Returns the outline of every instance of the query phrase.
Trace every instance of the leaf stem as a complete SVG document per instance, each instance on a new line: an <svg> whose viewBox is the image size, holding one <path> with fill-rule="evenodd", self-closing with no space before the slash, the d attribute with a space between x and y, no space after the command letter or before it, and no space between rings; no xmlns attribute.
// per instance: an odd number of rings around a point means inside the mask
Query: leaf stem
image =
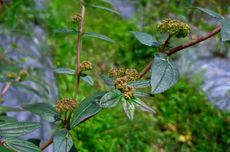
<svg viewBox="0 0 230 152"><path fill-rule="evenodd" d="M165 51L164 50L168 44L170 40L170 39L172 36L173 35L169 35L165 41L163 46L161 50L161 51Z"/></svg>
<svg viewBox="0 0 230 152"><path fill-rule="evenodd" d="M201 36L196 39L192 40L181 45L168 50L163 53L167 54L169 56L184 49L192 46L197 44L210 38L214 36L220 32L221 30L221 26L216 27L213 31L212 31L208 33L205 35ZM151 68L152 62L150 62L139 74L139 78L143 78L146 74Z"/></svg>
<svg viewBox="0 0 230 152"><path fill-rule="evenodd" d="M84 0L81 0L81 20L79 24L78 32L79 32L77 39L76 57L76 66L77 64L76 72L77 78L74 97L76 100L76 98L78 94L80 82L80 63L81 47L82 47L81 40L83 33L84 26L85 12Z"/></svg>
<svg viewBox="0 0 230 152"><path fill-rule="evenodd" d="M12 84L12 82L7 82L2 89L0 93L0 97L4 97L9 90Z"/></svg>

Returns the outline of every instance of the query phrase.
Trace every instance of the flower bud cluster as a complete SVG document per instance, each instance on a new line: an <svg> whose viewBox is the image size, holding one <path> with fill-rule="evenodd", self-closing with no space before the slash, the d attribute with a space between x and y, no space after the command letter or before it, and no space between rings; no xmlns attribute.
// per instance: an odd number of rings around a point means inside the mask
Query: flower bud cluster
<svg viewBox="0 0 230 152"><path fill-rule="evenodd" d="M126 77L127 81L134 81L138 79L138 73L136 69L129 69L119 68L117 69L113 68L109 71L109 75L114 78L117 78Z"/></svg>
<svg viewBox="0 0 230 152"><path fill-rule="evenodd" d="M13 79L17 81L22 80L28 75L28 74L27 70L20 70L18 73L14 72L10 72L6 74L6 76L8 79L12 79L13 81Z"/></svg>
<svg viewBox="0 0 230 152"><path fill-rule="evenodd" d="M81 72L91 70L92 68L92 63L89 61L83 61L80 65L80 70Z"/></svg>
<svg viewBox="0 0 230 152"><path fill-rule="evenodd" d="M66 112L70 111L70 112L74 110L75 109L77 105L77 101L73 99L63 99L59 101L56 103L56 110L59 112Z"/></svg>
<svg viewBox="0 0 230 152"><path fill-rule="evenodd" d="M81 21L82 19L82 18L81 14L77 13L71 16L71 20L73 23L77 23Z"/></svg>
<svg viewBox="0 0 230 152"><path fill-rule="evenodd" d="M178 20L172 19L166 19L164 20L160 23L158 25L158 30L162 33L167 33L172 36L174 35L178 38L182 38L188 36L189 32L190 34L190 29L189 25L185 23Z"/></svg>
<svg viewBox="0 0 230 152"><path fill-rule="evenodd" d="M123 94L123 95L125 98L125 99L129 100L133 97L135 92L135 88L129 85L128 86L128 82L137 80L138 78L138 73L136 69L126 69L122 68L114 69L114 68L110 70L109 73L110 76L116 78L115 81L115 88L120 90Z"/></svg>

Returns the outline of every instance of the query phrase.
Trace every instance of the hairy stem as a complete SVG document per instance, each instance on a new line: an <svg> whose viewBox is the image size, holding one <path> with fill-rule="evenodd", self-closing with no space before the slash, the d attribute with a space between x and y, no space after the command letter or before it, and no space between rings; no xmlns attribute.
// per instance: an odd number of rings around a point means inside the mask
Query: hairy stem
<svg viewBox="0 0 230 152"><path fill-rule="evenodd" d="M208 33L205 35L201 36L196 39L192 40L181 45L174 48L168 50L163 53L167 54L169 56L175 53L184 49L192 46L197 44L210 38L214 36L220 32L221 30L221 26L218 26L218 27L213 30L213 31ZM152 62L150 62L139 74L139 78L143 78L146 74L151 68Z"/></svg>
<svg viewBox="0 0 230 152"><path fill-rule="evenodd" d="M84 26L85 12L84 0L81 0L81 20L79 24L78 33L79 31L77 39L76 58L76 66L77 64L76 72L77 78L75 90L74 98L76 98L78 94L80 82L80 63L81 47L82 47L81 40L83 33Z"/></svg>

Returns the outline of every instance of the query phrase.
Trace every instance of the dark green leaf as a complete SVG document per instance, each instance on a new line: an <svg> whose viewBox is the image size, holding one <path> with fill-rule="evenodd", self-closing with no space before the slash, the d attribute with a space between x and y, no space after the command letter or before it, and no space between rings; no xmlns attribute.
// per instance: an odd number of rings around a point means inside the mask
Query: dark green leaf
<svg viewBox="0 0 230 152"><path fill-rule="evenodd" d="M74 34L78 34L79 32L74 29L57 29L53 31L56 33L69 34L73 35Z"/></svg>
<svg viewBox="0 0 230 152"><path fill-rule="evenodd" d="M110 87L114 88L114 80L111 78L105 75L102 75L101 77L105 84L109 86Z"/></svg>
<svg viewBox="0 0 230 152"><path fill-rule="evenodd" d="M75 73L75 70L68 68L58 68L54 70L55 73L62 74L66 74L75 75L76 71Z"/></svg>
<svg viewBox="0 0 230 152"><path fill-rule="evenodd" d="M40 148L34 145L33 143L19 139L13 138L7 138L5 141L4 145L17 152L41 152Z"/></svg>
<svg viewBox="0 0 230 152"><path fill-rule="evenodd" d="M26 140L32 143L37 146L40 146L41 140L37 138L33 138Z"/></svg>
<svg viewBox="0 0 230 152"><path fill-rule="evenodd" d="M133 102L135 102L139 107L140 105L141 110L144 111L154 114L156 114L155 110L154 110L143 102L138 98L137 97L133 99L132 98Z"/></svg>
<svg viewBox="0 0 230 152"><path fill-rule="evenodd" d="M100 9L108 11L119 15L121 14L117 11L113 9L99 5L91 4L89 5L87 6L89 6Z"/></svg>
<svg viewBox="0 0 230 152"><path fill-rule="evenodd" d="M111 5L113 5L113 3L108 0L99 0L101 1Z"/></svg>
<svg viewBox="0 0 230 152"><path fill-rule="evenodd" d="M148 80L140 80L138 81L130 82L129 85L134 87L135 88L145 88L150 86L150 81Z"/></svg>
<svg viewBox="0 0 230 152"><path fill-rule="evenodd" d="M88 75L81 75L80 78L87 83L92 86L94 85L94 81L92 77Z"/></svg>
<svg viewBox="0 0 230 152"><path fill-rule="evenodd" d="M104 35L91 32L85 32L84 35L85 36L97 38L107 41L112 42L114 42L112 39Z"/></svg>
<svg viewBox="0 0 230 152"><path fill-rule="evenodd" d="M164 92L165 91L173 86L178 82L179 78L179 72L174 63L169 59L167 55L162 53L158 53L157 55L156 53L154 60L152 64L151 85L151 94L155 94Z"/></svg>
<svg viewBox="0 0 230 152"><path fill-rule="evenodd" d="M111 91L107 93L100 99L100 103L99 103L102 108L112 108L116 106L120 100L120 99L122 95L120 91L118 90L115 90Z"/></svg>
<svg viewBox="0 0 230 152"><path fill-rule="evenodd" d="M133 103L134 102L124 101L123 104L123 108L125 113L130 120L133 120L135 111L135 107Z"/></svg>
<svg viewBox="0 0 230 152"><path fill-rule="evenodd" d="M41 94L43 93L39 93L41 92L37 90L28 85L27 85L20 83L15 83L14 86L18 88L21 88L36 95L40 97L46 97L47 99L48 95L47 93Z"/></svg>
<svg viewBox="0 0 230 152"><path fill-rule="evenodd" d="M229 41L230 39L230 20L223 20L222 23L221 35L222 41Z"/></svg>
<svg viewBox="0 0 230 152"><path fill-rule="evenodd" d="M99 102L102 97L106 93L98 93L93 95L89 97L88 97L82 101L81 102L79 106L74 112L73 118L71 120L71 128L73 128L95 115L99 112L100 112L102 108L99 106Z"/></svg>
<svg viewBox="0 0 230 152"><path fill-rule="evenodd" d="M36 84L46 91L47 94L49 94L50 90L49 88L49 84L43 80L37 77L33 76L27 76L25 80L26 81L30 81Z"/></svg>
<svg viewBox="0 0 230 152"><path fill-rule="evenodd" d="M54 141L54 151L57 152L69 152L69 151L73 145L72 139L70 135L67 130L62 130L60 131L55 134Z"/></svg>
<svg viewBox="0 0 230 152"><path fill-rule="evenodd" d="M195 7L198 9L213 17L219 20L221 20L225 18L221 15L211 10L199 7Z"/></svg>
<svg viewBox="0 0 230 152"><path fill-rule="evenodd" d="M135 90L134 96L140 97L149 98L150 96L150 95L144 92L136 91Z"/></svg>
<svg viewBox="0 0 230 152"><path fill-rule="evenodd" d="M55 115L58 115L58 113L53 106L47 103L37 103L33 104L23 105L22 108L26 110L32 112L30 113L36 114L40 116L46 120L50 122L54 122L55 120Z"/></svg>
<svg viewBox="0 0 230 152"><path fill-rule="evenodd" d="M33 122L0 122L0 135L4 137L18 137L29 133L32 132L40 127L41 126L37 123Z"/></svg>
<svg viewBox="0 0 230 152"><path fill-rule="evenodd" d="M149 46L159 46L159 43L156 39L156 38L149 34L141 32L135 31L132 32L139 41L143 44Z"/></svg>

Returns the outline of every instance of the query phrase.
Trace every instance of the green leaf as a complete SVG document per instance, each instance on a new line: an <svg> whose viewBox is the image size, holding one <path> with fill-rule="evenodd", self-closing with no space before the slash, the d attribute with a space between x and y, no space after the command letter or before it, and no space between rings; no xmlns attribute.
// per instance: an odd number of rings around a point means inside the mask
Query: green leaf
<svg viewBox="0 0 230 152"><path fill-rule="evenodd" d="M102 108L99 106L99 102L102 96L104 96L105 93L104 92L102 93L98 93L93 95L89 97L88 97L82 101L81 102L79 106L74 112L73 118L71 120L71 128L73 128L95 115L99 112L100 112Z"/></svg>
<svg viewBox="0 0 230 152"><path fill-rule="evenodd" d="M102 75L101 77L105 84L109 86L110 87L114 88L114 80L111 78L105 75Z"/></svg>
<svg viewBox="0 0 230 152"><path fill-rule="evenodd" d="M17 119L13 117L5 116L0 116L0 122L17 122Z"/></svg>
<svg viewBox="0 0 230 152"><path fill-rule="evenodd" d="M221 20L225 18L221 15L211 10L199 7L195 7L198 9L211 16L212 17L217 18L215 19Z"/></svg>
<svg viewBox="0 0 230 152"><path fill-rule="evenodd" d="M54 70L55 73L62 74L66 74L75 75L76 71L75 73L75 70L68 68L58 68Z"/></svg>
<svg viewBox="0 0 230 152"><path fill-rule="evenodd" d="M57 29L53 31L56 33L67 34L69 34L74 35L80 33L74 29Z"/></svg>
<svg viewBox="0 0 230 152"><path fill-rule="evenodd" d="M24 110L18 108L14 108L2 106L0 106L0 113L9 112L20 112Z"/></svg>
<svg viewBox="0 0 230 152"><path fill-rule="evenodd" d="M7 137L18 137L29 133L32 132L40 127L39 123L31 122L0 122L0 136Z"/></svg>
<svg viewBox="0 0 230 152"><path fill-rule="evenodd" d="M84 74L81 74L80 78L87 83L92 86L94 85L94 81L92 77L88 75Z"/></svg>
<svg viewBox="0 0 230 152"><path fill-rule="evenodd" d="M55 120L55 116L59 114L58 113L53 106L47 103L37 103L33 104L23 105L22 108L26 110L31 112L32 113L40 116L46 120L50 122L54 122Z"/></svg>
<svg viewBox="0 0 230 152"><path fill-rule="evenodd" d="M100 101L99 105L103 108L112 108L116 106L120 100L120 99L122 95L120 91L118 90L115 90L111 91L105 94L100 100Z"/></svg>
<svg viewBox="0 0 230 152"><path fill-rule="evenodd" d="M132 32L134 35L139 41L140 42L145 45L150 46L159 46L159 43L156 39L156 38L149 34L141 32L135 31Z"/></svg>
<svg viewBox="0 0 230 152"><path fill-rule="evenodd" d="M99 0L101 1L108 4L113 5L113 3L108 0Z"/></svg>
<svg viewBox="0 0 230 152"><path fill-rule="evenodd" d="M5 142L4 145L17 152L41 152L40 148L33 144L33 143L19 139L13 138L8 138L3 142Z"/></svg>
<svg viewBox="0 0 230 152"><path fill-rule="evenodd" d="M87 5L90 6L91 6L91 7L100 9L108 11L119 15L121 14L117 11L113 9L99 5L91 4Z"/></svg>
<svg viewBox="0 0 230 152"><path fill-rule="evenodd" d="M130 82L129 85L134 87L135 88L145 88L150 86L150 81L148 80L140 80L138 81Z"/></svg>
<svg viewBox="0 0 230 152"><path fill-rule="evenodd" d="M134 102L139 106L140 106L141 110L147 112L148 112L154 115L155 113L156 115L156 111L154 110L146 104L139 99L140 98L135 97L135 98L131 100Z"/></svg>
<svg viewBox="0 0 230 152"><path fill-rule="evenodd" d="M107 41L112 42L113 44L114 41L110 38L104 35L95 33L93 32L85 32L84 35L85 36L97 38Z"/></svg>
<svg viewBox="0 0 230 152"><path fill-rule="evenodd" d="M154 60L152 64L151 85L151 94L155 94L164 92L165 91L173 86L178 82L179 78L179 72L174 63L169 59L167 55L162 53L158 53L157 55L156 53Z"/></svg>
<svg viewBox="0 0 230 152"><path fill-rule="evenodd" d="M21 88L36 95L40 97L43 97L48 98L48 94L47 93L41 94L43 93L39 93L41 92L37 90L28 85L27 85L20 83L15 83L14 86L18 88Z"/></svg>
<svg viewBox="0 0 230 152"><path fill-rule="evenodd" d="M73 145L73 142L71 137L67 130L62 130L60 131L55 134L54 141L54 151L57 152L69 152L69 151Z"/></svg>
<svg viewBox="0 0 230 152"><path fill-rule="evenodd" d="M221 35L222 41L229 41L230 39L230 20L223 20L222 23Z"/></svg>
<svg viewBox="0 0 230 152"><path fill-rule="evenodd" d="M149 98L150 96L150 95L144 92L136 91L135 90L134 96L140 97Z"/></svg>
<svg viewBox="0 0 230 152"><path fill-rule="evenodd" d="M123 104L123 108L125 113L130 120L133 120L135 111L135 107L133 103L134 102L124 101Z"/></svg>

